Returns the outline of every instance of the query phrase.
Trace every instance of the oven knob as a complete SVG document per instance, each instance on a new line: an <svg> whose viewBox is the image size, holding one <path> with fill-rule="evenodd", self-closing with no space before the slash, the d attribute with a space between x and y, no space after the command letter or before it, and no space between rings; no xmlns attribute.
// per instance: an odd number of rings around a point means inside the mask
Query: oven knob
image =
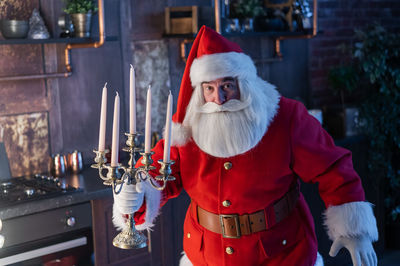
<svg viewBox="0 0 400 266"><path fill-rule="evenodd" d="M0 248L2 248L4 244L5 239L3 235L0 235Z"/></svg>
<svg viewBox="0 0 400 266"><path fill-rule="evenodd" d="M66 223L68 227L72 227L75 226L76 222L75 218L73 217L69 217L68 219L67 217Z"/></svg>

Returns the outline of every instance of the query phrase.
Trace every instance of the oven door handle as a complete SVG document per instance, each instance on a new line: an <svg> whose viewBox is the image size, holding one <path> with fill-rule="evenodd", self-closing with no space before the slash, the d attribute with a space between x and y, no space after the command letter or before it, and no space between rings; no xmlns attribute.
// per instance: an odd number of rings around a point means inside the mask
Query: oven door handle
<svg viewBox="0 0 400 266"><path fill-rule="evenodd" d="M17 254L2 258L0 258L0 265L5 265L19 262L39 257L50 254L69 249L88 244L87 243L87 237L82 237L76 239L60 243L29 251Z"/></svg>

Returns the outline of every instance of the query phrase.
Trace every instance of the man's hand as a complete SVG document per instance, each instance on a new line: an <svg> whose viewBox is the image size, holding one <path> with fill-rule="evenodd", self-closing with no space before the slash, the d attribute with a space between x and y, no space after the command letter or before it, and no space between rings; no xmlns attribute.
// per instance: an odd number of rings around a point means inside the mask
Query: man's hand
<svg viewBox="0 0 400 266"><path fill-rule="evenodd" d="M136 184L138 185L128 185L124 183L121 190L118 194L114 193L114 202L116 206L119 211L120 212L124 214L130 214L135 212L140 208L143 203L144 197L144 193L142 189L141 188L141 183ZM118 191L120 187L119 186L121 185L117 185L116 190Z"/></svg>
<svg viewBox="0 0 400 266"><path fill-rule="evenodd" d="M354 266L377 266L377 258L371 242L370 240L365 237L356 237L352 238L342 237L338 237L333 243L330 250L329 255L335 257L341 248L345 247L350 253L352 260Z"/></svg>

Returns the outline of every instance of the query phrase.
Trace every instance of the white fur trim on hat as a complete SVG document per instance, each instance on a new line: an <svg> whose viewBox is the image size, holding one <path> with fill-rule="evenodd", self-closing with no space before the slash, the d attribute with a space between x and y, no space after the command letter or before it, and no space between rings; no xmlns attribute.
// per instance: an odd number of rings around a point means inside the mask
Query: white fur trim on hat
<svg viewBox="0 0 400 266"><path fill-rule="evenodd" d="M368 202L351 202L340 205L328 207L324 214L324 223L327 228L327 232L330 239L333 241L341 236L346 237L366 236L371 241L378 241L378 234L375 217L372 208L372 204Z"/></svg>
<svg viewBox="0 0 400 266"><path fill-rule="evenodd" d="M201 56L200 58L196 58L193 62L190 69L190 77L193 88L199 85L203 82L212 81L219 78L228 77L238 77L241 79L251 79L255 78L257 73L256 68L251 58L247 55L243 53L233 52L229 52L225 53L219 53Z"/></svg>
<svg viewBox="0 0 400 266"><path fill-rule="evenodd" d="M145 220L144 224L137 225L134 227L138 230L143 230L148 229L154 226L154 219L158 216L160 207L161 198L162 196L161 192L155 189L147 182L143 182L144 196L146 201ZM118 210L114 202L113 209L113 223L117 230L121 231L126 225L126 219L122 213L118 211Z"/></svg>
<svg viewBox="0 0 400 266"><path fill-rule="evenodd" d="M179 266L193 266L193 265L189 259L184 251L180 254L182 254L182 256L179 263ZM317 253L317 258L315 263L314 266L324 266L323 258L322 257L318 251Z"/></svg>

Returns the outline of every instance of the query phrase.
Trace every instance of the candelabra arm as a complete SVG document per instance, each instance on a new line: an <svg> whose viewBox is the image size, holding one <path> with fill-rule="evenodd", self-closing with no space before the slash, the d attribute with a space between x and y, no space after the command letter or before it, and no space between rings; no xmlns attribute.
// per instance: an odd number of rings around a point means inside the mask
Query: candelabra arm
<svg viewBox="0 0 400 266"><path fill-rule="evenodd" d="M161 191L165 189L166 187L167 182L165 181L164 181L162 186L158 186L160 185L156 182L154 184L153 178L149 178L149 182L154 189Z"/></svg>
<svg viewBox="0 0 400 266"><path fill-rule="evenodd" d="M101 166L99 168L98 166L99 176L99 177L104 181L108 180L107 175L104 175L103 172L104 168L105 167Z"/></svg>
<svg viewBox="0 0 400 266"><path fill-rule="evenodd" d="M98 168L102 167L103 164L107 163L107 161L106 154L110 151L107 149L103 151L95 150L92 151L96 154L96 156L94 160L96 164L92 164L91 167L94 168Z"/></svg>
<svg viewBox="0 0 400 266"><path fill-rule="evenodd" d="M125 183L121 183L119 187L117 185L115 181L113 181L112 185L113 193L115 194L119 194L121 191L124 184Z"/></svg>

